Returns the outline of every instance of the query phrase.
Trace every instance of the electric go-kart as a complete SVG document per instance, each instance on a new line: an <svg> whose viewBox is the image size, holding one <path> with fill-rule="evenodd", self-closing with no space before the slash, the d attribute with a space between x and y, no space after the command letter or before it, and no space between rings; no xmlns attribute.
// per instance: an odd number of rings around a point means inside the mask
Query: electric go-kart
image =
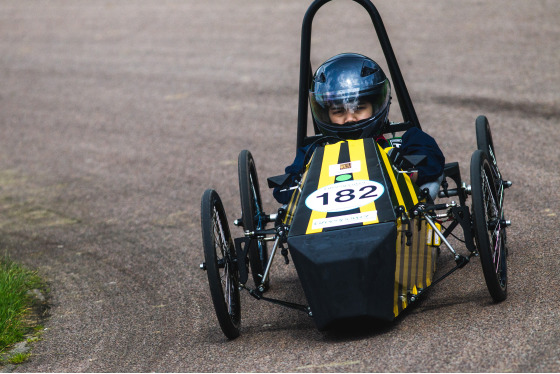
<svg viewBox="0 0 560 374"><path fill-rule="evenodd" d="M477 147L470 160L470 186L463 182L457 162L447 163L438 196L448 202L435 203L426 191L420 191L407 175L422 161L421 157L409 157L405 170L398 169L373 139L333 141L317 133L307 136L308 93L311 76L310 51L312 20L318 9L331 0L316 0L309 8L303 20L301 51L297 145L301 147L314 142L318 144L303 176L296 186L285 186L285 176L268 177L268 187L293 188L290 204L282 205L275 214L266 214L263 210L256 167L251 153L244 149L238 156L238 172L242 217L234 223L243 229L241 236L233 240L223 205L217 192L210 189L203 192L201 218L204 258L201 268L207 272L211 295L221 329L229 339L239 336L241 315L240 292L244 290L256 298L303 311L313 318L318 329L322 330L338 321L366 317L383 320L392 320L438 282L464 266L474 257L479 257L490 296L497 302L507 297L507 265L506 228L510 223L504 217L504 190L512 184L504 180L498 168L490 128L486 117L480 115L475 122ZM370 0L354 0L365 8L370 15L387 62L404 121L390 124L387 135L391 136L420 125L380 16ZM279 251L288 263L288 253L294 262L308 305L265 297L270 281L271 264ZM440 246L447 247L456 262L444 275L434 279ZM462 229L463 253L455 249L447 239L458 228Z"/></svg>

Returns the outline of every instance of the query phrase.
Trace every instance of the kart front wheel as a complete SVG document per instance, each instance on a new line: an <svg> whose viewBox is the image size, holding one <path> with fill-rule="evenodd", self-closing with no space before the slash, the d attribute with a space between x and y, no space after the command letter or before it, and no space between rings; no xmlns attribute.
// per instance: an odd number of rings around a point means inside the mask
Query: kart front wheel
<svg viewBox="0 0 560 374"><path fill-rule="evenodd" d="M241 319L240 300L240 294L238 286L238 274L235 259L235 250L222 202L216 191L209 189L203 193L201 205L201 224L205 263L212 300L221 329L228 339L233 339L239 336Z"/></svg>
<svg viewBox="0 0 560 374"><path fill-rule="evenodd" d="M506 234L505 236L506 225L501 207L499 203L492 170L487 154L480 149L473 153L470 166L471 180L472 208L474 231L486 284L493 299L497 302L505 300L507 296L507 252L505 244Z"/></svg>
<svg viewBox="0 0 560 374"><path fill-rule="evenodd" d="M498 205L500 206L502 216L506 215L503 210L504 196L504 189L511 186L511 181L504 181L502 176L498 167L496 153L493 142L489 123L487 117L483 115L481 115L476 118L475 124L476 130L477 148L483 151L487 154L489 162L491 166L494 179L494 183L497 194ZM506 242L506 233L504 229L503 232L504 242ZM506 247L506 254L507 252L507 245Z"/></svg>
<svg viewBox="0 0 560 374"><path fill-rule="evenodd" d="M254 160L251 154L247 149L240 152L238 159L238 169L239 185L242 214L242 223L245 231L252 231L265 229L266 221L260 191L257 172ZM263 276L268 262L268 249L265 241L253 238L250 242L248 253L252 276L257 288L261 285ZM269 285L268 280L263 284L262 291L268 290Z"/></svg>
<svg viewBox="0 0 560 374"><path fill-rule="evenodd" d="M489 162L492 167L492 169L496 183L502 183L502 178L500 174L498 166L491 132L489 123L487 117L483 115L481 115L476 118L475 124L476 130L477 148L483 151L487 154Z"/></svg>

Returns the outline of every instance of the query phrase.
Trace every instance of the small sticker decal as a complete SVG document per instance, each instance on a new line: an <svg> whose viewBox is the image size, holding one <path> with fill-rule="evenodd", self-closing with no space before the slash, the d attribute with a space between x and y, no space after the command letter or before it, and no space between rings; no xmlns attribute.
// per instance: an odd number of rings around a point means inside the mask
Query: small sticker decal
<svg viewBox="0 0 560 374"><path fill-rule="evenodd" d="M322 212L340 212L359 208L375 201L384 193L384 186L378 182L367 180L351 180L328 185L315 191L308 196L305 201L305 205L312 210Z"/></svg>
<svg viewBox="0 0 560 374"><path fill-rule="evenodd" d="M352 178L351 174L343 174L338 176L334 179L338 182L343 182L348 180Z"/></svg>
<svg viewBox="0 0 560 374"><path fill-rule="evenodd" d="M349 174L359 172L361 169L361 161L359 160L355 160L357 161L353 161L339 164L330 165L329 168L329 176L331 177L335 177L339 175L345 174Z"/></svg>
<svg viewBox="0 0 560 374"><path fill-rule="evenodd" d="M312 227L313 230L319 229L342 226L346 225L362 223L366 222L377 221L378 217L377 211L368 211L370 212L352 214L340 216L318 219L313 220Z"/></svg>

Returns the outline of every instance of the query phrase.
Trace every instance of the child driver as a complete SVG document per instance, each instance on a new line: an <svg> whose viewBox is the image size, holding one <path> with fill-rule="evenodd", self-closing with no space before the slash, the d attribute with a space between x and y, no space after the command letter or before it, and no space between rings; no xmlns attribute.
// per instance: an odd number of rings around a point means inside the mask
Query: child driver
<svg viewBox="0 0 560 374"><path fill-rule="evenodd" d="M313 78L309 95L313 119L321 134L327 137L343 140L365 138L374 138L384 149L391 146L383 136L389 122L388 117L391 98L389 81L380 66L373 60L365 56L352 53L343 53L329 59L318 68ZM414 126L402 135L402 144L399 150L401 155L426 155L426 162L417 166L418 172L410 175L412 181L419 185L421 190L427 187L433 200L436 196L443 177L445 159L439 147L433 138ZM294 184L299 180L304 171L308 156L313 152L315 145L309 145L298 150L295 160L285 171L290 175L290 182ZM288 203L293 191L276 187L273 196L281 203Z"/></svg>

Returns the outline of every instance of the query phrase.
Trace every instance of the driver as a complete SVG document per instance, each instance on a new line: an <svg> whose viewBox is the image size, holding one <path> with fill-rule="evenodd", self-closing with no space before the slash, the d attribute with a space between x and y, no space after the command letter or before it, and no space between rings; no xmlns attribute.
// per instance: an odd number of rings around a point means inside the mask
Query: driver
<svg viewBox="0 0 560 374"><path fill-rule="evenodd" d="M425 155L427 160L415 168L419 171L410 174L410 179L423 189L427 188L433 200L436 196L443 177L445 158L435 140L416 126L408 130L402 135L402 145L397 150L382 136L389 122L388 117L391 100L391 88L390 83L380 66L373 60L363 55L352 53L343 53L329 59L318 68L313 78L309 95L313 119L321 134L328 137L341 140L367 138L374 138L389 154L389 156L397 165L401 155ZM295 185L300 180L310 156L317 144L311 144L299 149L293 163L284 170L290 175L290 185ZM293 191L275 187L273 194L277 201L283 204L288 203Z"/></svg>

